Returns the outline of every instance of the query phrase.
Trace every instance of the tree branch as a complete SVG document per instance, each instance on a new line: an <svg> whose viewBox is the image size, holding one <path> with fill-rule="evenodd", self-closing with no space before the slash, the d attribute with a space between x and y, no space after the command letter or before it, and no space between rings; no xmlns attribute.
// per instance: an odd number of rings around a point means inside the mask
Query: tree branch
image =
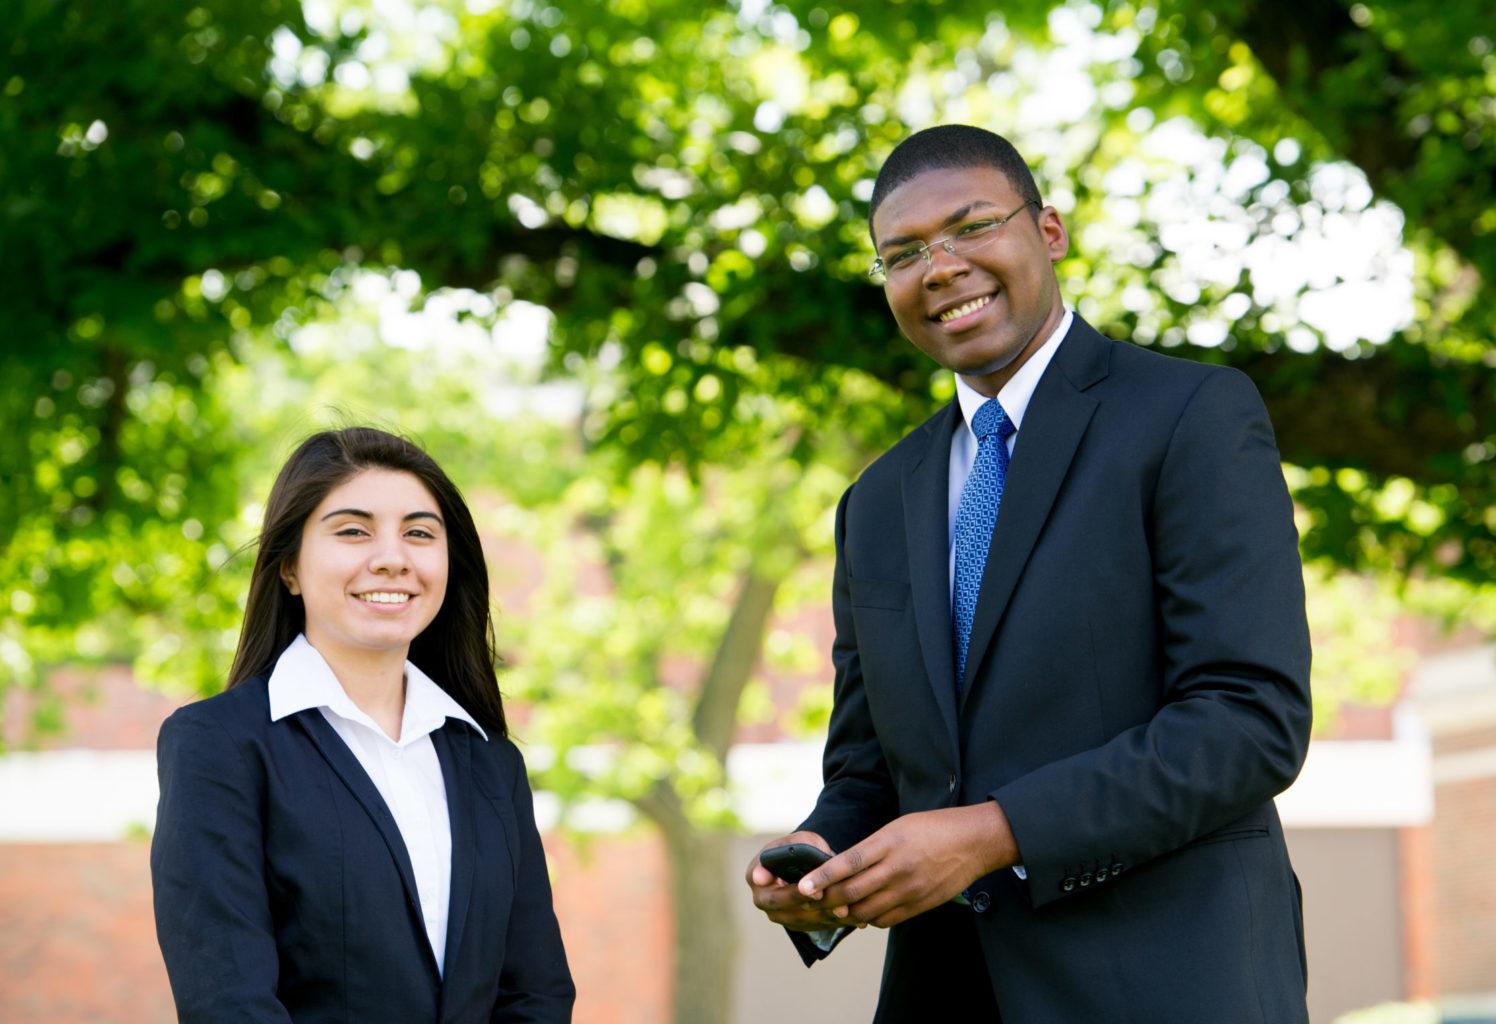
<svg viewBox="0 0 1496 1024"><path fill-rule="evenodd" d="M730 617L698 695L693 718L693 730L701 743L724 763L732 741L740 699L757 663L766 626L772 611L774 599L782 579L764 577L751 566L744 574Z"/></svg>

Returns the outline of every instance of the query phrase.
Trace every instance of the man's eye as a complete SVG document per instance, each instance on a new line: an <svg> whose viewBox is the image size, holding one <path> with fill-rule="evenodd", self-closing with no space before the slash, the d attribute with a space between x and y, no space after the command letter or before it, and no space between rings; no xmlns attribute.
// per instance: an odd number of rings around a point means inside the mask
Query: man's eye
<svg viewBox="0 0 1496 1024"><path fill-rule="evenodd" d="M890 269L900 269L910 265L919 258L920 250L912 248L898 252L888 259L885 265Z"/></svg>
<svg viewBox="0 0 1496 1024"><path fill-rule="evenodd" d="M958 237L969 238L987 233L996 227L998 222L992 219L984 219L963 225L957 232Z"/></svg>

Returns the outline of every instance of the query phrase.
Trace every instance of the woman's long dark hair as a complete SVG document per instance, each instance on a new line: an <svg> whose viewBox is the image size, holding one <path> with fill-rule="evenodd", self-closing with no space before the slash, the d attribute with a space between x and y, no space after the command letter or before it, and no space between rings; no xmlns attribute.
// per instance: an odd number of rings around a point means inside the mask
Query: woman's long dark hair
<svg viewBox="0 0 1496 1024"><path fill-rule="evenodd" d="M436 500L447 531L449 571L446 594L437 616L412 642L407 658L453 697L492 735L508 735L495 670L495 642L486 565L474 521L457 487L426 452L404 438L373 428L354 427L314 434L297 448L280 472L270 492L237 651L229 676L229 687L270 672L282 653L306 626L302 597L290 594L281 579L281 567L296 564L305 521L330 491L364 469L375 468L408 473L419 479Z"/></svg>

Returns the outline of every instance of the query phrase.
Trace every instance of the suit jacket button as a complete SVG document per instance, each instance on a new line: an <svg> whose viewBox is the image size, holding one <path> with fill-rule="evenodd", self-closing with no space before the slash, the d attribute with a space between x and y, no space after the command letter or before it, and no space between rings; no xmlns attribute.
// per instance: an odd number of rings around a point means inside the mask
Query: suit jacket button
<svg viewBox="0 0 1496 1024"><path fill-rule="evenodd" d="M1121 862L1114 862L1111 866L1110 871L1111 875L1115 876L1119 874L1123 871L1123 866Z"/></svg>
<svg viewBox="0 0 1496 1024"><path fill-rule="evenodd" d="M976 913L983 913L987 911L991 904L991 899L988 893L984 891L977 891L971 898L971 906Z"/></svg>
<svg viewBox="0 0 1496 1024"><path fill-rule="evenodd" d="M1074 890L1076 886L1076 879L1072 876L1067 876L1061 883L1060 887L1063 892L1070 892Z"/></svg>
<svg viewBox="0 0 1496 1024"><path fill-rule="evenodd" d="M1087 887L1091 884L1093 877L1089 871L1080 876L1079 883L1082 888Z"/></svg>
<svg viewBox="0 0 1496 1024"><path fill-rule="evenodd" d="M1098 883L1103 883L1109 878L1109 870L1104 866L1097 870L1095 877L1095 881Z"/></svg>
<svg viewBox="0 0 1496 1024"><path fill-rule="evenodd" d="M956 775L953 773L948 776L948 793L954 794L956 790L957 779Z"/></svg>

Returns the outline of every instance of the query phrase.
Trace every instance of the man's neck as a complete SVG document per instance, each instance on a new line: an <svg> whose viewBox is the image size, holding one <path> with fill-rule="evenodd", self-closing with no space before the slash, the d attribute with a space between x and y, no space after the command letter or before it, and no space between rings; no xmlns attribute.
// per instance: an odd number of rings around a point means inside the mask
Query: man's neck
<svg viewBox="0 0 1496 1024"><path fill-rule="evenodd" d="M1066 312L1063 303L1057 302L1041 326L1016 357L1006 365L987 374L973 375L961 375L963 380L974 390L988 398L996 398L1002 389L1043 346L1063 320Z"/></svg>

